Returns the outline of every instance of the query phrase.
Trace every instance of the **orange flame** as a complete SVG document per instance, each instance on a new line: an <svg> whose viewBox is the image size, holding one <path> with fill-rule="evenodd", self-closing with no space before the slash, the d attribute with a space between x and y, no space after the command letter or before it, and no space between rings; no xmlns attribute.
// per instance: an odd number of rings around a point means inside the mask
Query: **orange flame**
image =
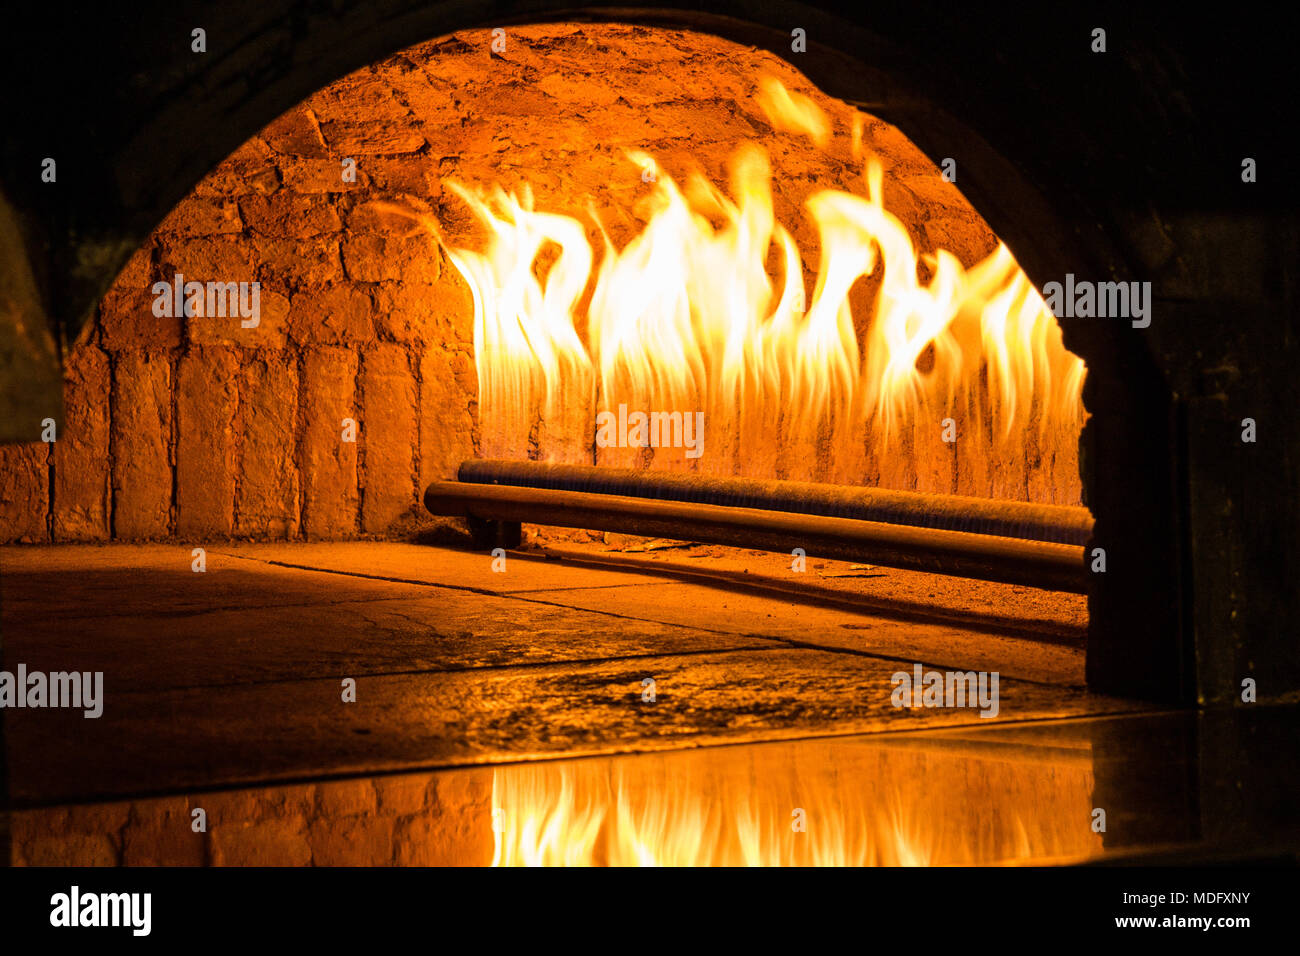
<svg viewBox="0 0 1300 956"><path fill-rule="evenodd" d="M580 221L534 210L532 196L452 187L489 233L485 252L474 252L445 242L435 222L425 220L472 291L484 455L521 454L535 414L548 418L581 408L568 427L588 430L595 409L703 410L709 425L709 453L699 466L711 471L783 476L790 461L814 459L829 442L831 459L821 472L834 480L856 481L865 447L895 451L910 428L934 429L949 416L1000 444L1015 434L1063 437L1072 447L1082 422L1083 362L1064 348L1055 319L1004 245L969 269L945 249L921 258L904 223L883 207L883 165L872 155L865 164L865 197L830 189L811 194L804 205L820 236L821 262L808 303L799 249L773 212L769 158L759 146L747 142L731 157L729 195L695 174L683 189L645 153L628 155L652 180L642 231L619 250L604 231L600 267ZM814 102L765 77L758 99L775 128L800 132L822 146L829 140L831 122ZM865 276L878 284L871 316L856 326L849 290ZM855 153L862 143L860 116L852 130ZM776 280L768 273L769 258L780 264ZM590 286L585 316L578 308Z"/></svg>

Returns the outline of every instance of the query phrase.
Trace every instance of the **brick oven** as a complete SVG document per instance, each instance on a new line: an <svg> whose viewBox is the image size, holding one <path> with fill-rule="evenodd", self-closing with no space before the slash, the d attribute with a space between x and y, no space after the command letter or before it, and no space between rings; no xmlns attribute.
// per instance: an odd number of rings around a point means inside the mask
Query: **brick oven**
<svg viewBox="0 0 1300 956"><path fill-rule="evenodd" d="M79 115L103 147L94 154L29 104L0 176L5 425L0 457L0 605L5 669L101 674L104 717L6 707L10 858L19 863L625 863L922 863L1069 860L1221 845L1295 827L1254 760L1291 731L1300 667L1287 627L1296 609L1294 334L1296 222L1270 136L1194 55L1130 12L1101 32L1079 13L966 30L923 8L845 16L821 6L724 4L716 11L502 3L488 10L397 2L311 15L294 4L235 5L190 23L159 13L157 43L128 45L109 85ZM941 671L993 677L984 713L898 704L898 681ZM658 415L684 442L628 440L630 413ZM791 811L833 822L801 843ZM948 797L881 781L943 779ZM1128 753L1139 739L1160 740L1148 762Z"/></svg>

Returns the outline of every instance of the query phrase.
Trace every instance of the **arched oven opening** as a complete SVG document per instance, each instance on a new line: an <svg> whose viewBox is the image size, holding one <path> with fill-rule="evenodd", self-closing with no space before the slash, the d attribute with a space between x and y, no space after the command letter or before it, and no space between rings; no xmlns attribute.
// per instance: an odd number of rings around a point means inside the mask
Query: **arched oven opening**
<svg viewBox="0 0 1300 956"><path fill-rule="evenodd" d="M11 548L5 655L34 669L76 649L134 696L123 720L157 749L126 754L104 740L87 778L84 751L8 715L13 799L32 808L17 845L31 858L42 837L40 807L87 796L127 798L353 773L970 725L1118 713L1226 700L1238 692L1241 647L1209 625L1235 613L1241 596L1206 581L1240 542L1206 506L1216 486L1199 464L1215 457L1231 371L1193 369L1150 330L1170 288L1142 281L1154 239L1080 182L1052 177L1053 156L1106 144L1040 143L1023 121L1048 87L1007 101L998 75L964 86L949 31L935 31L924 54L897 23L873 31L777 4L762 20L680 10L532 11L472 24L424 9L360 33L350 48L271 67L252 94L224 66L190 81L233 121L206 131L164 102L150 120L177 160L153 182L131 165L95 210L40 207L20 190L6 216L14 240L60 229L49 263L8 282L31 315L52 311L62 328L32 354L61 351L63 411L37 399L6 447L2 528ZM929 757L905 736L853 752L854 773L948 774L961 800L873 790L895 823L875 833L863 807L837 804L817 846L755 846L753 834L800 799L775 749L694 764L561 764L469 774L442 822L465 838L420 862L477 861L486 838L463 821L491 814L493 862L555 862L520 829L525 812L547 813L569 832L606 835L573 851L585 862L623 862L650 838L664 861L980 862L995 858L1084 858L1138 839L1071 825L1102 793L1148 797L1150 773L1103 761L1123 736L1087 729L1023 746L996 820L973 823L967 842L943 843L922 821L962 812L1001 758L956 734ZM719 778L781 776L693 858L672 856L703 828L643 832L648 820L699 820ZM192 763L146 700L156 693L175 716L199 707L231 687L248 717L205 736L202 765ZM245 764L241 736L284 714L291 744ZM202 638L145 667L133 661L190 614ZM925 703L933 673L971 679L969 707ZM75 579L106 616L66 601L45 621L38 595ZM292 53L347 25L334 23L268 41ZM305 696L286 708L255 688L298 681ZM701 777L672 807L654 795L679 774ZM260 851L211 839L202 853L247 862ZM98 651L60 639L72 620L99 637Z"/></svg>

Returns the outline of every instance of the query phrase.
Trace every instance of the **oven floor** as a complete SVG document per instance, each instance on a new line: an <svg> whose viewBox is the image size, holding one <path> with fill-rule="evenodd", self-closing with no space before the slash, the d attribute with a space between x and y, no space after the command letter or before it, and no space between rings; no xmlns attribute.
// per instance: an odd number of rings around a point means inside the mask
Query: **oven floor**
<svg viewBox="0 0 1300 956"><path fill-rule="evenodd" d="M394 542L224 546L206 550L206 572L194 573L190 548L164 545L13 548L0 552L5 669L104 671L104 715L87 720L79 710L6 710L12 796L33 803L552 756L661 750L712 744L1118 712L1132 707L1084 693L1081 684L1082 637L1045 598L1078 599L992 585L1000 607L975 607L979 585L816 561L805 581L779 580L768 556L726 551L705 562L688 553L631 555L568 544L562 553L510 553L504 572L494 572L490 555ZM976 708L894 708L892 674L923 669L999 671L999 712L985 719ZM355 680L355 702L344 702L344 679Z"/></svg>
<svg viewBox="0 0 1300 956"><path fill-rule="evenodd" d="M202 793L281 793L306 790L363 807L411 777L426 800L434 778L473 791L506 767L561 767L578 756L658 753L621 760L696 761L695 766L723 766L754 744L793 748L807 766L840 763L834 747L899 754L900 742L938 732L968 736L1078 717L1140 713L1141 705L1088 694L1082 687L1081 598L813 560L797 582L780 556L716 549L612 550L608 545L566 543L541 552L508 554L505 572L493 572L490 556L438 546L361 543L212 546L204 573L193 572L190 548L165 545L0 548L0 609L5 669L104 671L104 715L94 720L70 710L5 710L9 785L15 806L36 817L126 806L180 814ZM1000 671L998 713L985 718L977 708L894 708L894 673L930 670ZM120 828L89 846L128 863L127 836ZM238 861L208 842L206 862ZM355 681L355 702L343 700L348 680ZM15 821L14 857L23 852ZM282 859L271 840L268 859Z"/></svg>

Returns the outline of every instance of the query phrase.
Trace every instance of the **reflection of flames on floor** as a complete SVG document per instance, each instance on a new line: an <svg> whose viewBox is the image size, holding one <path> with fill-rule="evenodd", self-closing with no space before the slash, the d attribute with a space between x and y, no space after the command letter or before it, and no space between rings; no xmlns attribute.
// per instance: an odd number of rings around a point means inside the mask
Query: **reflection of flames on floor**
<svg viewBox="0 0 1300 956"><path fill-rule="evenodd" d="M811 744L718 750L689 754L507 766L495 770L491 822L495 835L494 865L955 865L1086 857L1101 851L1101 836L1091 830L1093 776L1088 752L1045 758L1022 752L972 755L964 749L915 747L872 743L856 746Z"/></svg>

